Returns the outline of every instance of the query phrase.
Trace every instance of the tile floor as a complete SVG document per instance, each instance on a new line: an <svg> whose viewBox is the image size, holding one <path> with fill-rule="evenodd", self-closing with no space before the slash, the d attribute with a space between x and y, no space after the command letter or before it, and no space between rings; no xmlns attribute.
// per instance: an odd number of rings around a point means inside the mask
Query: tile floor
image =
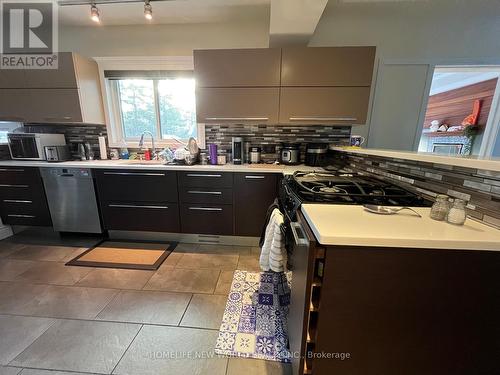
<svg viewBox="0 0 500 375"><path fill-rule="evenodd" d="M0 242L0 375L53 375L108 374L152 375L171 374L230 375L243 373L250 374L291 374L290 365L260 360L227 358L214 355L213 349L233 275L235 269L258 271L258 248L231 246L180 244L157 271L124 270L83 267L68 267L63 264L94 244L97 240L90 238L62 237L44 230L29 230Z"/></svg>

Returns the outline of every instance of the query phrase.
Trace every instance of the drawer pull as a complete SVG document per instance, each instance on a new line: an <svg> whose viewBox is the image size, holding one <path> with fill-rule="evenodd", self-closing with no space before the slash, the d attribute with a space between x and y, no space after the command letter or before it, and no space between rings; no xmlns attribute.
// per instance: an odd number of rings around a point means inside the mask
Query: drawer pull
<svg viewBox="0 0 500 375"><path fill-rule="evenodd" d="M6 187L23 188L27 188L30 186L28 185L20 185L4 184L0 184L0 187Z"/></svg>
<svg viewBox="0 0 500 375"><path fill-rule="evenodd" d="M203 194L218 195L222 195L222 192L218 191L188 191L189 194Z"/></svg>
<svg viewBox="0 0 500 375"><path fill-rule="evenodd" d="M204 118L208 121L237 121L241 120L246 121L266 121L270 119L267 117L206 117L208 118Z"/></svg>
<svg viewBox="0 0 500 375"><path fill-rule="evenodd" d="M187 176L190 177L206 177L219 178L223 176L220 174L198 174L188 173Z"/></svg>
<svg viewBox="0 0 500 375"><path fill-rule="evenodd" d="M22 169L12 169L2 168L1 170L0 168L0 172L23 172L26 170Z"/></svg>
<svg viewBox="0 0 500 375"><path fill-rule="evenodd" d="M250 175L246 175L245 178L248 179L265 179L265 176Z"/></svg>
<svg viewBox="0 0 500 375"><path fill-rule="evenodd" d="M204 207L189 207L189 210L207 211L221 211L224 209L220 208Z"/></svg>
<svg viewBox="0 0 500 375"><path fill-rule="evenodd" d="M33 202L30 200L16 200L8 199L4 199L3 202L10 203L27 203L31 204Z"/></svg>
<svg viewBox="0 0 500 375"><path fill-rule="evenodd" d="M164 206L146 205L140 205L120 204L110 204L107 206L115 208L135 208L154 209L168 209L168 206Z"/></svg>
<svg viewBox="0 0 500 375"><path fill-rule="evenodd" d="M21 218L34 218L37 216L31 215L15 214L9 214L6 216L10 217Z"/></svg>
<svg viewBox="0 0 500 375"><path fill-rule="evenodd" d="M137 172L139 173L131 172L104 172L104 175L117 175L136 176L164 176L167 174L163 173L151 173Z"/></svg>
<svg viewBox="0 0 500 375"><path fill-rule="evenodd" d="M292 121L355 121L358 119L354 117L290 117L289 120Z"/></svg>

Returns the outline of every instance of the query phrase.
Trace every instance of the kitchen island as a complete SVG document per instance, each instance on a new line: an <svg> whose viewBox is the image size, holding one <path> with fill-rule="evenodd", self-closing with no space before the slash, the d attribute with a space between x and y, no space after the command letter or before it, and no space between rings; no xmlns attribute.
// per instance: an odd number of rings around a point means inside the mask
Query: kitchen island
<svg viewBox="0 0 500 375"><path fill-rule="evenodd" d="M292 253L293 281L289 322L290 349L301 356L293 359L294 374L335 374L339 375L384 374L436 375L449 374L490 374L498 371L500 296L500 230L469 219L463 227L429 219L429 208L415 207L421 218L409 211L390 216L378 215L365 211L362 206L344 205L304 204L298 214L294 229L297 239Z"/></svg>

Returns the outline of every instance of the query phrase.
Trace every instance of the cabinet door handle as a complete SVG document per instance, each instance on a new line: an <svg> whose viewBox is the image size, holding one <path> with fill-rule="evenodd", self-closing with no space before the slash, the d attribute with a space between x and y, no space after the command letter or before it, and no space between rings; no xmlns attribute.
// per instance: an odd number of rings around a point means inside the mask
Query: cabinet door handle
<svg viewBox="0 0 500 375"><path fill-rule="evenodd" d="M23 172L26 170L22 169L12 169L2 168L1 170L0 168L0 172Z"/></svg>
<svg viewBox="0 0 500 375"><path fill-rule="evenodd" d="M133 172L105 172L102 174L107 175L117 175L136 176L164 176L167 174L163 173L157 173Z"/></svg>
<svg viewBox="0 0 500 375"><path fill-rule="evenodd" d="M68 121L72 119L72 117L70 116L65 116L61 117L45 117L44 120L47 121L51 121L64 120Z"/></svg>
<svg viewBox="0 0 500 375"><path fill-rule="evenodd" d="M189 207L189 210L209 211L221 211L224 209L220 208L204 207Z"/></svg>
<svg viewBox="0 0 500 375"><path fill-rule="evenodd" d="M23 188L27 188L30 186L28 185L20 185L4 184L0 184L0 187L8 187Z"/></svg>
<svg viewBox="0 0 500 375"><path fill-rule="evenodd" d="M265 179L265 176L251 175L245 175L245 179Z"/></svg>
<svg viewBox="0 0 500 375"><path fill-rule="evenodd" d="M218 195L222 195L222 192L220 191L188 191L189 194L203 194Z"/></svg>
<svg viewBox="0 0 500 375"><path fill-rule="evenodd" d="M358 119L354 117L290 117L289 120L292 121L355 121Z"/></svg>
<svg viewBox="0 0 500 375"><path fill-rule="evenodd" d="M290 227L294 240L297 245L307 245L310 243L309 242L301 225L297 222L290 222ZM298 232L300 232L300 236L299 234Z"/></svg>
<svg viewBox="0 0 500 375"><path fill-rule="evenodd" d="M37 216L32 215L16 214L9 214L6 216L10 217L23 218L34 218Z"/></svg>
<svg viewBox="0 0 500 375"><path fill-rule="evenodd" d="M270 119L267 117L208 117L204 120L211 121L266 121Z"/></svg>
<svg viewBox="0 0 500 375"><path fill-rule="evenodd" d="M148 205L142 205L122 204L110 204L107 206L115 208L135 208L154 209L168 209L168 206L164 206Z"/></svg>
<svg viewBox="0 0 500 375"><path fill-rule="evenodd" d="M195 174L189 173L185 176L192 177L206 177L219 178L223 176L219 174Z"/></svg>
<svg viewBox="0 0 500 375"><path fill-rule="evenodd" d="M30 200L16 200L8 199L4 199L3 202L10 203L27 203L31 204L33 202Z"/></svg>

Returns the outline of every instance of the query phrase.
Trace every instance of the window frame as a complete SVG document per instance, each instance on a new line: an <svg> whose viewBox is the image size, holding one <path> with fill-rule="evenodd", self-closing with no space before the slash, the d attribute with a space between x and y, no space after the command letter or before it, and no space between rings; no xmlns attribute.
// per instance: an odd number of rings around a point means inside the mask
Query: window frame
<svg viewBox="0 0 500 375"><path fill-rule="evenodd" d="M127 147L138 148L139 137L125 140L121 118L121 113L119 95L117 81L105 78L104 73L105 70L134 70L143 71L147 70L186 71L194 71L193 56L163 56L159 57L149 56L139 57L99 57L93 58L97 61L98 65L104 108L109 147L122 147L125 143ZM159 111L158 84L158 80L154 80L154 88L156 116L156 123L155 141L156 147L165 147L178 143L173 139L161 139L161 121ZM197 143L201 148L205 148L205 131L204 124L197 123Z"/></svg>

